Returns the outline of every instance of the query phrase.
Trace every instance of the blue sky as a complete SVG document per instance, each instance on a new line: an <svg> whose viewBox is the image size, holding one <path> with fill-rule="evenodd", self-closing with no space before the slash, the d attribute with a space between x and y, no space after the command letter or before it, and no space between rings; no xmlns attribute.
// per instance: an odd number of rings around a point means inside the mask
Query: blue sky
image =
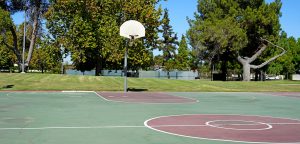
<svg viewBox="0 0 300 144"><path fill-rule="evenodd" d="M179 40L180 40L182 34L185 34L188 29L189 29L189 25L186 18L189 17L190 19L194 19L194 14L197 10L197 0L168 0L166 1L162 0L160 3L162 7L162 8L166 8L169 10L170 24L172 25L174 32L178 34ZM288 36L292 36L296 38L300 38L300 0L282 0L282 5L283 3L281 10L282 15L280 19L281 27L288 35ZM22 13L16 13L13 17L15 24L19 24L23 22L24 18L24 14ZM154 55L162 54L158 50L154 50ZM265 0L268 2L272 2L275 0ZM68 58L68 61L70 61L70 58Z"/></svg>
<svg viewBox="0 0 300 144"><path fill-rule="evenodd" d="M188 23L187 22L186 17L188 17L192 19L194 18L194 14L197 10L197 0L167 0L169 1L164 1L160 2L163 8L168 8L169 10L169 15L171 22L172 27L173 25L174 32L178 33L178 36L185 34L189 27ZM284 31L287 32L288 36L292 36L296 38L300 38L300 0L282 0L282 9L281 7L282 16L280 19L281 26ZM268 2L272 2L275 0L265 0Z"/></svg>
<svg viewBox="0 0 300 144"><path fill-rule="evenodd" d="M170 18L172 27L173 25L174 32L178 33L179 38L183 34L185 34L189 27L188 23L187 22L186 17L188 17L192 19L194 18L194 14L197 10L197 0L171 0L165 1L163 0L159 3L161 4L163 8L168 8L169 10L169 14ZM282 11L282 16L280 19L281 26L284 31L287 32L288 36L293 36L296 38L300 38L300 0L282 0L283 5L282 6L281 13ZM24 17L23 13L16 13L13 17L15 23L18 24L22 23L24 19ZM271 2L275 0L266 0L267 2Z"/></svg>
<svg viewBox="0 0 300 144"><path fill-rule="evenodd" d="M194 12L198 11L197 10L197 0L170 0L166 1L162 0L160 3L163 9L166 8L170 11L169 12L170 23L173 28L174 32L178 34L178 35L180 41L181 35L187 33L185 32L189 29L189 25L187 21L187 17L191 19L195 18L194 17Z"/></svg>

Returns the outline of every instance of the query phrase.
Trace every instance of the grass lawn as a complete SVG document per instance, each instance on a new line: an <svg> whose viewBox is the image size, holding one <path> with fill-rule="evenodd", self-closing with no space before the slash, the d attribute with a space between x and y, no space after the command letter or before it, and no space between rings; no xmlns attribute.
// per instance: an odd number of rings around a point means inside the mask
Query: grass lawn
<svg viewBox="0 0 300 144"><path fill-rule="evenodd" d="M143 78L128 78L128 87L132 89L150 91L157 91L180 92L199 92L203 91L210 92L236 92L240 91L249 92L276 91L286 91L290 92L295 91L300 91L300 81L276 81L254 82L228 81L230 82L217 81L197 80L171 80L165 79ZM13 73L0 73L0 90L76 90L109 91L123 91L123 78L121 77L81 76L69 75L47 74L35 74L29 73L25 74Z"/></svg>

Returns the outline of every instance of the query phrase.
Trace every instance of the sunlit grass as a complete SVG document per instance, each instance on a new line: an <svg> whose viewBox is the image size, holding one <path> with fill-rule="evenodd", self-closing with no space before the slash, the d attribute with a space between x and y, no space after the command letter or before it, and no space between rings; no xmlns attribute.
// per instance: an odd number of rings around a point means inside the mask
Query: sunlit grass
<svg viewBox="0 0 300 144"><path fill-rule="evenodd" d="M5 73L0 73L0 90L82 90L105 91L122 91L123 87L124 79L121 77L104 77L67 75L45 74L33 74L29 73L25 74L11 73L13 74ZM253 91L257 92L264 91L300 91L300 81L276 81L254 82L226 81L228 82L218 81L196 80L170 80L166 79L144 78L128 78L128 86L129 88L138 90L139 89L150 91L188 92L206 91L211 92L224 92L228 91L232 92L237 91ZM284 85L286 84L295 84L293 85Z"/></svg>

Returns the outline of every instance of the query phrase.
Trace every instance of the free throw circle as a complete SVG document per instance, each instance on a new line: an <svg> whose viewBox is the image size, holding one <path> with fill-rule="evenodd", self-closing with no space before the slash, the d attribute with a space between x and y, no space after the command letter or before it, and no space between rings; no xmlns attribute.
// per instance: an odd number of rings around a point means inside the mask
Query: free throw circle
<svg viewBox="0 0 300 144"><path fill-rule="evenodd" d="M300 143L300 120L296 120L284 118L277 118L266 116L233 115L220 115L198 114L194 114L192 115L183 115L163 116L150 119L144 122L144 125L149 128L157 131L174 135L192 138L215 140L224 141L240 142L251 143Z"/></svg>

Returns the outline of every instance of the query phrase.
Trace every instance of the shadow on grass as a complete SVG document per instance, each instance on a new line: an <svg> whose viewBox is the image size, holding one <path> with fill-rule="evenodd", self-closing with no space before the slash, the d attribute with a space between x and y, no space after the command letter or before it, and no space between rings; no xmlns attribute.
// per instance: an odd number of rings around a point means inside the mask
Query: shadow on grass
<svg viewBox="0 0 300 144"><path fill-rule="evenodd" d="M133 88L129 88L126 90L133 92L139 92L148 91L148 89L143 89Z"/></svg>
<svg viewBox="0 0 300 144"><path fill-rule="evenodd" d="M13 85L5 85L1 88L6 89L13 88L15 86Z"/></svg>

